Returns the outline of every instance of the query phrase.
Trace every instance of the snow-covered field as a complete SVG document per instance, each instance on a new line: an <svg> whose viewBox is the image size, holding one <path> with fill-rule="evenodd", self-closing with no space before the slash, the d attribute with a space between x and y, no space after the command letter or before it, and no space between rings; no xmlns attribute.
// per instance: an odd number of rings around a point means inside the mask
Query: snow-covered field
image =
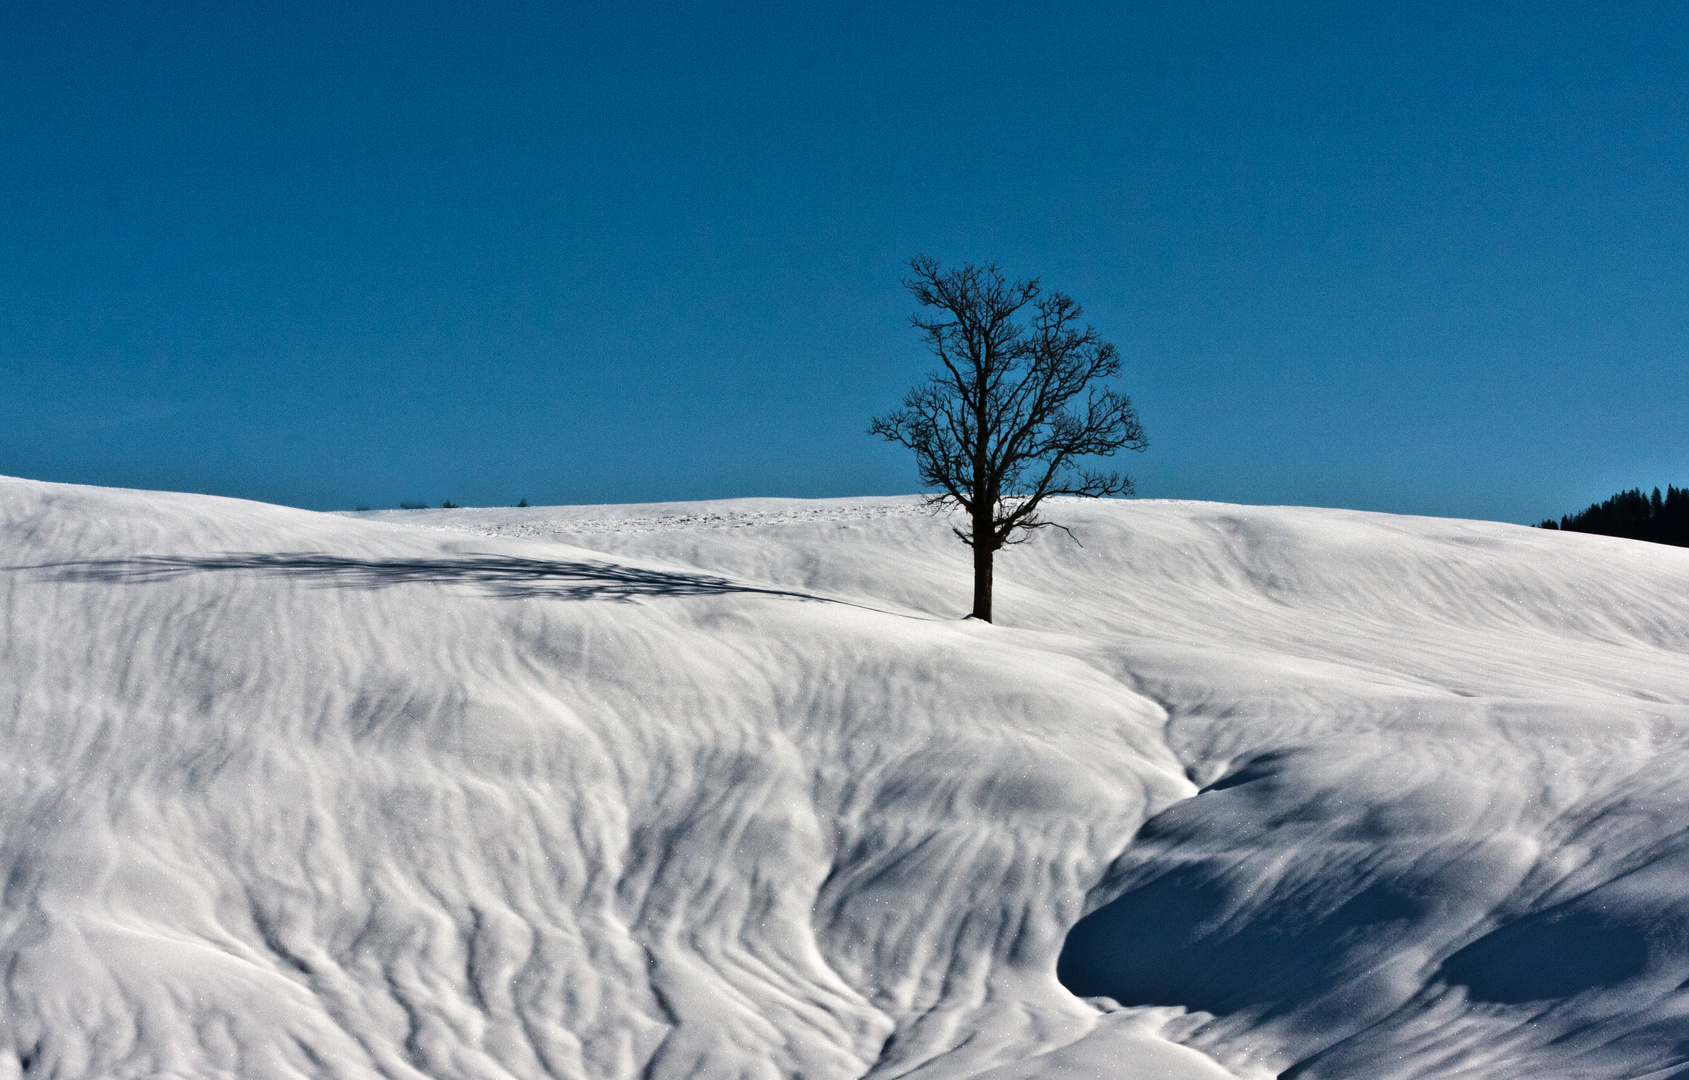
<svg viewBox="0 0 1689 1080"><path fill-rule="evenodd" d="M1035 1077L1689 1077L1689 551L1497 524L1306 509L1140 501L1060 505L1082 546L1052 532L1000 558L996 626L959 621L970 597L967 552L911 498L323 515L227 499L0 481L0 1077L102 1077Z"/></svg>

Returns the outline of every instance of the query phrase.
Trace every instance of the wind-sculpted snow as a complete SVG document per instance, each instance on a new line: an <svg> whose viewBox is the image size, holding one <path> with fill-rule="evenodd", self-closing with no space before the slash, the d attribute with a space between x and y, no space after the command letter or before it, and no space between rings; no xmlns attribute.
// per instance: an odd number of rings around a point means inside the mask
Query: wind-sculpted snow
<svg viewBox="0 0 1689 1080"><path fill-rule="evenodd" d="M913 498L321 515L229 500L0 481L0 1076L773 1077L1665 1077L1689 1066L1689 616L1689 551L1492 524L1300 509L1144 502L1060 505L1078 540L1046 534L1001 559L997 626L958 621L968 596L966 551Z"/></svg>

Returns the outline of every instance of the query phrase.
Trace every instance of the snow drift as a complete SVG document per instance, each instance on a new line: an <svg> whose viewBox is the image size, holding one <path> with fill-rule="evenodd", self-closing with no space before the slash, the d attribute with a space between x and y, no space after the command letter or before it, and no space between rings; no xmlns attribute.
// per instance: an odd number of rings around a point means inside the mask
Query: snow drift
<svg viewBox="0 0 1689 1080"><path fill-rule="evenodd" d="M1341 1077L1689 1076L1689 615L1689 551L1501 525L1320 510L1158 502L1063 503L1079 542L1047 535L1001 559L997 626L958 621L969 596L965 552L912 498L323 515L231 500L0 481L0 1076L441 1077Z"/></svg>

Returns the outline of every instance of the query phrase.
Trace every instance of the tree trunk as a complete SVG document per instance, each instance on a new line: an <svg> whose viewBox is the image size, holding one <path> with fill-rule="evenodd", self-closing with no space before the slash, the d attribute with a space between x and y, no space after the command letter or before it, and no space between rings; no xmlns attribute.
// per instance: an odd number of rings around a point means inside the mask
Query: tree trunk
<svg viewBox="0 0 1689 1080"><path fill-rule="evenodd" d="M974 596L972 617L990 623L992 619L992 580L994 551L990 545L990 528L980 529L976 523L973 535L974 581Z"/></svg>

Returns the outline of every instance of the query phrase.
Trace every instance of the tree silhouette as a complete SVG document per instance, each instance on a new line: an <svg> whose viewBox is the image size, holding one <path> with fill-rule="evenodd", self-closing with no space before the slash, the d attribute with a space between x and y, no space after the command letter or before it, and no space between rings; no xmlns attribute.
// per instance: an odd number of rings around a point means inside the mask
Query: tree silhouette
<svg viewBox="0 0 1689 1080"><path fill-rule="evenodd" d="M1589 533L1642 540L1677 546L1689 546L1689 487L1681 489L1669 485L1663 495L1657 486L1650 495L1644 495L1640 488L1623 491L1576 514L1564 515L1557 524L1552 518L1542 522L1543 528Z"/></svg>
<svg viewBox="0 0 1689 1080"><path fill-rule="evenodd" d="M921 255L909 261L911 275L902 283L931 314L918 312L910 319L942 366L907 394L901 409L873 420L869 431L914 450L922 483L938 490L928 497L931 504L965 511L969 527L952 529L974 552L973 617L991 622L993 555L1004 546L1023 541L1032 530L1056 524L1040 516L1041 503L1051 495L1106 496L1132 493L1130 477L1081 469L1079 459L1145 448L1148 443L1129 398L1097 384L1120 373L1119 353L1089 325L1079 326L1083 308L1066 294L1043 290L1038 279L1008 281L995 263L944 271L937 260Z"/></svg>

